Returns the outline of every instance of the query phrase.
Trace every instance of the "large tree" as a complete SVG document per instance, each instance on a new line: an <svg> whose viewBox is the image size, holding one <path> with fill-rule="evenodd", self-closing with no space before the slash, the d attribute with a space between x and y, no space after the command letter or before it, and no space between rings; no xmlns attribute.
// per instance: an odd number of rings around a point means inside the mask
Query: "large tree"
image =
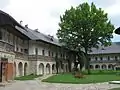
<svg viewBox="0 0 120 90"><path fill-rule="evenodd" d="M60 15L60 20L59 27L60 27L57 33L58 39L59 37L60 42L64 43L64 47L65 46L70 49L77 51L78 51L78 56L80 56L79 53L80 55L82 50L83 51L86 58L84 62L85 62L85 67L88 71L89 74L90 72L89 67L89 63L88 56L89 52L93 47L98 48L99 46L100 45L107 46L111 44L111 38L113 38L113 35L112 35L114 28L114 24L113 26L108 18L107 13L103 12L105 11L100 8L97 8L94 3L90 3L92 4L90 5L87 3L83 3L76 7L72 7L68 10L64 11L66 12L61 16Z"/></svg>

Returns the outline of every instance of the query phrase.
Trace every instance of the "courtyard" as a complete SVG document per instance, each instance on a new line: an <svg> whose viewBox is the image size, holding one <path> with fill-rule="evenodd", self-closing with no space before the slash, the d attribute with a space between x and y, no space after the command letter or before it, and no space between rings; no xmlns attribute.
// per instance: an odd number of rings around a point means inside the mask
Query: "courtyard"
<svg viewBox="0 0 120 90"><path fill-rule="evenodd" d="M6 86L2 86L1 85L0 90L107 90L111 89L115 90L112 88L120 88L120 85L118 84L109 84L108 82L111 80L119 80L118 76L119 78L120 76L118 75L113 75L113 72L111 71L112 72L110 76L110 72L106 71L103 73L104 72L98 73L94 73L91 75L85 77L88 77L84 79L84 78L79 79L72 77L70 76L74 76L73 75L69 73L54 75L35 76L33 75L25 76L18 78L10 83L6 84ZM88 82L92 80L99 80L95 82L94 81L90 82ZM46 82L44 80L49 80L48 81L48 82L46 81ZM62 80L62 82L61 82L58 80ZM54 82L58 81L57 82L57 83ZM109 76L108 74L109 72ZM97 77L98 75L98 79ZM74 78L74 80L72 79ZM45 82L41 82L43 81ZM52 80L54 81L51 81ZM52 83L53 82L55 83Z"/></svg>
<svg viewBox="0 0 120 90"><path fill-rule="evenodd" d="M13 83L9 84L4 87L0 87L0 90L107 90L112 88L116 88L120 87L120 85L114 84L109 84L106 82L102 83L98 83L94 84L96 83L92 84L67 84L53 83L40 82L40 80L30 80L26 81L14 81Z"/></svg>

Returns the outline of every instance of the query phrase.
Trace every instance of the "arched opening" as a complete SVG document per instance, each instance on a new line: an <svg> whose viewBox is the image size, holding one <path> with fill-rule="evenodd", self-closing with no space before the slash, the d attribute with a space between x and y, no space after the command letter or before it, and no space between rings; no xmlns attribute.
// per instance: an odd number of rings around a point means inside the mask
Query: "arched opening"
<svg viewBox="0 0 120 90"><path fill-rule="evenodd" d="M93 65L90 65L90 69L93 69Z"/></svg>
<svg viewBox="0 0 120 90"><path fill-rule="evenodd" d="M46 74L50 74L50 64L47 64L46 67Z"/></svg>
<svg viewBox="0 0 120 90"><path fill-rule="evenodd" d="M14 77L16 77L16 63L14 61Z"/></svg>
<svg viewBox="0 0 120 90"><path fill-rule="evenodd" d="M107 67L104 63L102 66L102 69L106 69Z"/></svg>
<svg viewBox="0 0 120 90"><path fill-rule="evenodd" d="M23 65L21 61L18 65L19 75L19 76L23 76Z"/></svg>
<svg viewBox="0 0 120 90"><path fill-rule="evenodd" d="M56 67L54 63L52 66L52 72L53 74L56 73Z"/></svg>
<svg viewBox="0 0 120 90"><path fill-rule="evenodd" d="M44 74L44 65L45 64L41 63L39 65L39 74L42 75Z"/></svg>
<svg viewBox="0 0 120 90"><path fill-rule="evenodd" d="M24 65L24 75L27 75L27 68L28 66L26 62Z"/></svg>
<svg viewBox="0 0 120 90"><path fill-rule="evenodd" d="M109 70L113 70L114 68L112 64L109 64L108 67Z"/></svg>
<svg viewBox="0 0 120 90"><path fill-rule="evenodd" d="M95 65L95 69L100 69L100 65Z"/></svg>

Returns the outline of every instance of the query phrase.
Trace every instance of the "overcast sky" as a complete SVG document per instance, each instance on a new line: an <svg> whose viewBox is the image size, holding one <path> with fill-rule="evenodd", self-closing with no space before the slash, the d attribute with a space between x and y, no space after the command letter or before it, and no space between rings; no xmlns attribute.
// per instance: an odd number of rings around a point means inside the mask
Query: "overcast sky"
<svg viewBox="0 0 120 90"><path fill-rule="evenodd" d="M12 16L19 22L21 20L23 21L23 25L28 24L28 27L32 29L39 29L40 32L47 34L53 35L55 36L57 31L59 27L58 25L59 21L59 17L64 13L67 8L68 10L71 6L75 6L74 7L80 4L81 3L86 2L86 1L90 3L93 2L95 3L97 7L103 8L108 14L110 21L111 19L112 24L114 24L116 28L120 26L120 7L120 0L0 0L0 9L8 13ZM113 41L120 41L120 36L114 34L114 38Z"/></svg>

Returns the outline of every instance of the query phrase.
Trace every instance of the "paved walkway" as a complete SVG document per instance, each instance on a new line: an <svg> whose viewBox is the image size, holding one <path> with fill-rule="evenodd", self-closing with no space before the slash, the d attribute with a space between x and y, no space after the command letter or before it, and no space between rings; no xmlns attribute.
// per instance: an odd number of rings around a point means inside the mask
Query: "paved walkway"
<svg viewBox="0 0 120 90"><path fill-rule="evenodd" d="M37 80L22 81L16 81L4 87L0 87L0 90L107 90L111 88L113 88L120 87L120 85L112 84L104 83L90 84L64 84L50 83L41 82L40 80L36 79ZM42 77L41 79L44 78L46 77ZM45 76L47 77L49 76Z"/></svg>

